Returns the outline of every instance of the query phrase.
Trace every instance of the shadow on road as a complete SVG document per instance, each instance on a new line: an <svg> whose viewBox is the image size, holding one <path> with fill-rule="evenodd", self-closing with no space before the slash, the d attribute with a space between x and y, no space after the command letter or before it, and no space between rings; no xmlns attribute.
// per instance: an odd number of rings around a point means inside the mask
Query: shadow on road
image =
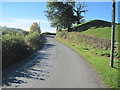
<svg viewBox="0 0 120 90"><path fill-rule="evenodd" d="M54 38L56 36L54 35L47 35L44 37L49 38Z"/></svg>
<svg viewBox="0 0 120 90"><path fill-rule="evenodd" d="M57 45L52 44L46 44L47 46L47 48L52 48L52 47Z"/></svg>
<svg viewBox="0 0 120 90"><path fill-rule="evenodd" d="M47 38L54 38L56 36L54 35L46 35L44 36L43 36L42 40L44 44L47 43L48 39L47 41Z"/></svg>
<svg viewBox="0 0 120 90"><path fill-rule="evenodd" d="M44 67L49 68L53 67L47 62L51 60L52 60L50 56L51 56L51 52L48 53L48 50L57 45L47 43L46 45L47 47L45 51L47 51L47 52L42 54L41 56L40 51L36 52L36 54L34 54L34 61L33 59L32 61L33 58L29 58L28 63L27 61L25 65L24 66L24 67L20 65L19 68L20 69L15 69L15 67L12 67L13 71L13 72L9 74L11 75L7 75L6 72L2 72L6 75L4 76L3 74L2 82L2 86L12 86L12 84L15 84L15 87L19 87L19 85L24 83L28 83L26 79L40 80L44 81L45 79L45 77L51 77L48 75L49 73L50 72L45 69L43 69ZM47 37L54 38L54 36L46 36L44 39L48 40L45 38ZM22 63L18 63L18 65L20 64ZM32 63L29 63L30 62ZM8 69L9 71L9 68Z"/></svg>
<svg viewBox="0 0 120 90"><path fill-rule="evenodd" d="M14 71L15 75L11 75L6 78L3 78L2 85L5 86L3 85L7 86L11 86L11 84L14 84L12 83L17 84L27 83L26 80L25 82L23 78L28 79L44 80L45 80L45 79L41 77L45 75L45 73L49 73L50 72L46 71L39 69L47 64L48 63L43 62L45 63L40 63L43 65L38 65L40 64L39 61L40 60L35 60L37 61L29 65L29 69L28 67L24 68L24 70L20 70L19 72L19 70L15 72ZM44 58L42 59L46 59L48 58Z"/></svg>

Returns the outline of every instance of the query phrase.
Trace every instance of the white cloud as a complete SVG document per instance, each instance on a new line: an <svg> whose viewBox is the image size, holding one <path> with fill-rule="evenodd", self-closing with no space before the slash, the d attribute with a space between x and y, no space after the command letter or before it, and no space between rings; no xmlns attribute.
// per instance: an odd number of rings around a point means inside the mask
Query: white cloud
<svg viewBox="0 0 120 90"><path fill-rule="evenodd" d="M13 21L17 22L16 21L28 23L31 22L49 22L46 20L39 20L29 19L17 18L9 17L5 19L12 21Z"/></svg>
<svg viewBox="0 0 120 90"><path fill-rule="evenodd" d="M49 25L49 22L46 20L40 20L28 19L18 18L8 17L10 18L5 18L5 21L0 22L0 26L4 26L5 25L8 27L18 28L29 31L29 29L33 22L38 22L39 23L40 21L41 24L44 23L47 25Z"/></svg>

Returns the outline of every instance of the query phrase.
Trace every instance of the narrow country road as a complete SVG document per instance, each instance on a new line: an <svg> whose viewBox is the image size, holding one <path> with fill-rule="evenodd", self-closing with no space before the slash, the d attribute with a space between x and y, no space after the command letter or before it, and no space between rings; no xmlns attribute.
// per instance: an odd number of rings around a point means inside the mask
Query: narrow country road
<svg viewBox="0 0 120 90"><path fill-rule="evenodd" d="M77 53L68 47L59 42L58 42L54 40L54 36L47 36L45 37L46 41L45 45L42 50L38 51L34 58L30 58L32 59L26 64L24 64L17 69L13 68L14 69L10 72L7 72L7 69L3 74L3 88L13 87L22 88L105 88L106 86L102 83L98 77L98 76L85 60ZM8 74L10 75L6 75L6 73Z"/></svg>

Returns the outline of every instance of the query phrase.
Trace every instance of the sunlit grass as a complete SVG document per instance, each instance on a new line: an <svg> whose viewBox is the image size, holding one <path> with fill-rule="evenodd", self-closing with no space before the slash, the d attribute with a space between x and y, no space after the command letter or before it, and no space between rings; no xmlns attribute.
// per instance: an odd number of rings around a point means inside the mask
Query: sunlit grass
<svg viewBox="0 0 120 90"><path fill-rule="evenodd" d="M111 23L106 21L100 20L92 20L85 22L71 27L72 29L78 27L78 28L74 30L79 31L84 34L95 37L103 39L111 39L111 31L112 27L111 29ZM120 33L120 32L117 31L119 30L118 27L120 27L120 24L116 24L115 27L115 41L118 42L118 33ZM61 31L65 31L69 29L66 29L68 28L64 29Z"/></svg>
<svg viewBox="0 0 120 90"><path fill-rule="evenodd" d="M111 27L102 27L98 28L92 27L91 28L85 31L81 32L81 33L95 37L103 39L111 39ZM116 25L115 34L115 40L118 41L118 27L117 29L118 25Z"/></svg>

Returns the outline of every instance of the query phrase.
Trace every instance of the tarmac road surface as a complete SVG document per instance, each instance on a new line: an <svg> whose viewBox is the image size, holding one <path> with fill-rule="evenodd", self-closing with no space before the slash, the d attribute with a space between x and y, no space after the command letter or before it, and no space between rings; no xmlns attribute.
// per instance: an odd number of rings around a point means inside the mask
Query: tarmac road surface
<svg viewBox="0 0 120 90"><path fill-rule="evenodd" d="M18 66L21 65L19 64L15 65L20 67L18 68L12 67L12 66L8 69L5 70L3 74L3 88L15 88L13 87L22 88L106 88L106 87L100 79L96 73L86 61L77 53L68 47L61 43L54 40L54 36L50 35L44 38L45 41L46 39L46 42L42 50L38 51L37 54L34 55L34 58L30 58L29 62L28 62L25 64L21 64L22 66Z"/></svg>

